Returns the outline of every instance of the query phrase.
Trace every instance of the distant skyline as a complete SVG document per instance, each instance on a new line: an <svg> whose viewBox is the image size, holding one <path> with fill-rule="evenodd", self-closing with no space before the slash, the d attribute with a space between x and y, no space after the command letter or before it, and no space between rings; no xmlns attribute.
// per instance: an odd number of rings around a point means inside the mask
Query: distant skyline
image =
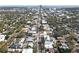
<svg viewBox="0 0 79 59"><path fill-rule="evenodd" d="M13 5L17 6L15 5L79 5L79 0L0 0L0 6L4 6L8 5L7 6Z"/></svg>

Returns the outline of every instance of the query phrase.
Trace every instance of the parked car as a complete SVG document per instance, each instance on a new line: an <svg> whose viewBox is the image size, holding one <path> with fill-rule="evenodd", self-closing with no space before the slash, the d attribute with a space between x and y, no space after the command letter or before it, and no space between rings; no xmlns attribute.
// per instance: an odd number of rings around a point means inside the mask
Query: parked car
<svg viewBox="0 0 79 59"><path fill-rule="evenodd" d="M70 51L70 50L67 44L65 43L61 43L61 44L58 48L59 52L62 53L69 53Z"/></svg>

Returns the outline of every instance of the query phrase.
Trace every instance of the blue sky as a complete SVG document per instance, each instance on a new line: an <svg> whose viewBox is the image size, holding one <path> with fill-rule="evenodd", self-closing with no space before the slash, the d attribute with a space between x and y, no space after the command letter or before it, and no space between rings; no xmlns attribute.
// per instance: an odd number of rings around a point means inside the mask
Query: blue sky
<svg viewBox="0 0 79 59"><path fill-rule="evenodd" d="M0 0L0 5L79 5L79 0Z"/></svg>

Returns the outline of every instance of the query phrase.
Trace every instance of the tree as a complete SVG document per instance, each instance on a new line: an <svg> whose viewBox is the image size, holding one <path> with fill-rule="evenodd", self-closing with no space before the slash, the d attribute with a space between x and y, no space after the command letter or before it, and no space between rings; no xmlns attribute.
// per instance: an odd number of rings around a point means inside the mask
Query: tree
<svg viewBox="0 0 79 59"><path fill-rule="evenodd" d="M0 21L0 32L2 32L4 27L4 22L2 21Z"/></svg>
<svg viewBox="0 0 79 59"><path fill-rule="evenodd" d="M57 17L55 16L51 16L47 18L49 19L47 20L49 25L51 25L56 26L57 24Z"/></svg>
<svg viewBox="0 0 79 59"><path fill-rule="evenodd" d="M1 42L0 43L0 52L3 53L7 53L8 49L7 48L7 44L5 43L8 43L3 41Z"/></svg>
<svg viewBox="0 0 79 59"><path fill-rule="evenodd" d="M0 52L3 53L7 53L8 49L6 48L0 48Z"/></svg>

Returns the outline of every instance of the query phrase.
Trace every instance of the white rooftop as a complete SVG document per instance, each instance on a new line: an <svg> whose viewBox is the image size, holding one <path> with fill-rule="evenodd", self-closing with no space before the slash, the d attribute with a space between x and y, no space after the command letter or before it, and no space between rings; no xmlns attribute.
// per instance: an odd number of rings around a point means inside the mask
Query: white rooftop
<svg viewBox="0 0 79 59"><path fill-rule="evenodd" d="M29 41L33 41L33 38L31 37L29 37L25 40Z"/></svg>
<svg viewBox="0 0 79 59"><path fill-rule="evenodd" d="M4 41L5 37L5 35L0 34L0 41Z"/></svg>
<svg viewBox="0 0 79 59"><path fill-rule="evenodd" d="M47 23L47 21L46 20L42 20L42 23Z"/></svg>
<svg viewBox="0 0 79 59"><path fill-rule="evenodd" d="M23 49L22 53L33 53L33 49L31 48L27 48L29 49Z"/></svg>

